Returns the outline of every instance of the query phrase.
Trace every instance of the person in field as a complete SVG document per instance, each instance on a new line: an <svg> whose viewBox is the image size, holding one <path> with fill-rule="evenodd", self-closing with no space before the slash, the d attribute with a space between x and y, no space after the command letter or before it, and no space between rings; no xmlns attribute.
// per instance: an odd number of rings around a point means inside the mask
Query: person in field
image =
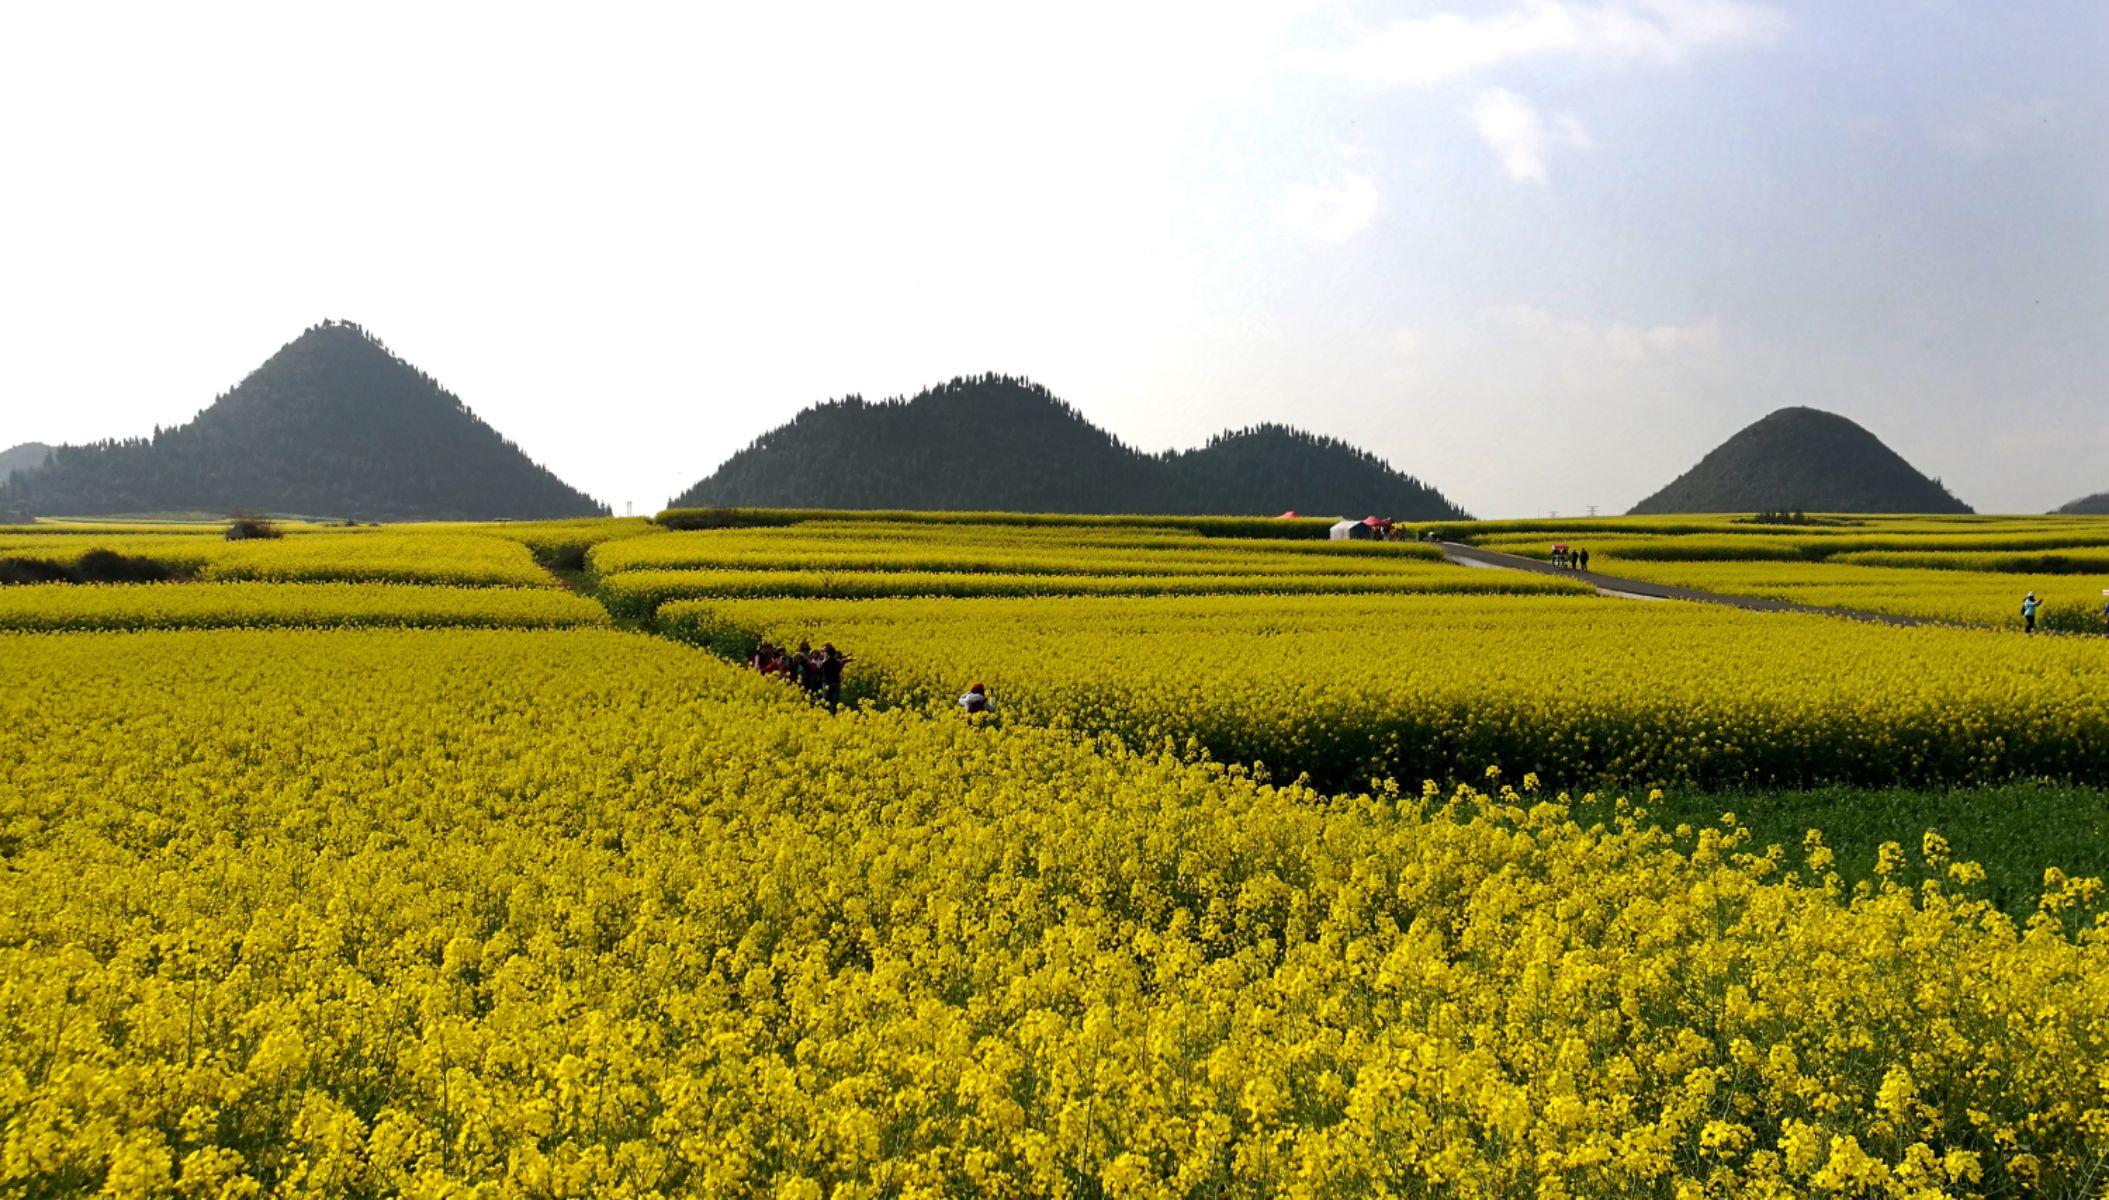
<svg viewBox="0 0 2109 1200"><path fill-rule="evenodd" d="M2032 590L2026 595L2021 607L2021 613L2024 619L2026 633L2033 633L2036 626L2037 613L2040 606L2040 601Z"/></svg>
<svg viewBox="0 0 2109 1200"><path fill-rule="evenodd" d="M990 711L991 705L984 685L977 682L958 698L958 703L965 713L970 716L984 714Z"/></svg>
<svg viewBox="0 0 2109 1200"><path fill-rule="evenodd" d="M840 700L843 669L852 658L844 654L830 643L825 643L822 648L819 659L819 673L823 682L824 700L831 715L837 712Z"/></svg>
<svg viewBox="0 0 2109 1200"><path fill-rule="evenodd" d="M802 668L799 681L809 701L817 703L822 699L825 684L824 679L824 657L822 652L808 649L801 656Z"/></svg>
<svg viewBox="0 0 2109 1200"><path fill-rule="evenodd" d="M775 649L772 644L764 640L759 643L749 662L750 667L758 673L767 674L771 672L774 663Z"/></svg>

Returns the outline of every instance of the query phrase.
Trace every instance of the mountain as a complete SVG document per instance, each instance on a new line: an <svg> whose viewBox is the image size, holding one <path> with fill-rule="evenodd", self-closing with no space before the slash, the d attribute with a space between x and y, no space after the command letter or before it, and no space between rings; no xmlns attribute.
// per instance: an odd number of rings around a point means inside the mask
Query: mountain
<svg viewBox="0 0 2109 1200"><path fill-rule="evenodd" d="M2109 515L2109 492L2103 492L2077 499L2055 510L2058 514L2077 515Z"/></svg>
<svg viewBox="0 0 2109 1200"><path fill-rule="evenodd" d="M1289 507L1316 513L1381 514L1410 519L1456 519L1463 513L1435 490L1342 442L1272 425L1220 435L1198 450L1152 455L1127 446L1042 388L1023 379L988 375L953 380L908 399L867 402L857 395L811 407L743 449L672 502L672 507L809 507L1042 512L1272 515Z"/></svg>
<svg viewBox="0 0 2109 1200"><path fill-rule="evenodd" d="M1162 468L1151 459L1121 444L1041 389L1018 380L977 378L926 390L912 400L869 403L856 395L808 409L736 454L674 501L674 506L753 506L1061 511L1089 496L1105 496L1123 512L1161 489Z"/></svg>
<svg viewBox="0 0 2109 1200"><path fill-rule="evenodd" d="M1373 513L1408 519L1462 519L1465 514L1435 489L1395 470L1375 455L1341 441L1274 424L1265 424L1216 436L1201 448L1168 457L1181 502L1173 511L1201 514L1240 513L1272 514L1292 508L1316 515Z"/></svg>
<svg viewBox="0 0 2109 1200"><path fill-rule="evenodd" d="M0 506L49 515L249 511L382 520L530 518L602 515L608 510L530 460L452 395L354 324L329 321L305 331L185 425L140 438L57 448L44 468L0 483Z"/></svg>
<svg viewBox="0 0 2109 1200"><path fill-rule="evenodd" d="M1926 477L1860 425L1838 415L1806 407L1779 409L1733 435L1673 482L1631 509L1632 514L1724 513L1778 510L1848 513L1968 513L1972 511L1936 480Z"/></svg>
<svg viewBox="0 0 2109 1200"><path fill-rule="evenodd" d="M0 482L4 482L17 472L29 470L42 465L51 455L53 447L42 443L31 442L21 444L0 452Z"/></svg>

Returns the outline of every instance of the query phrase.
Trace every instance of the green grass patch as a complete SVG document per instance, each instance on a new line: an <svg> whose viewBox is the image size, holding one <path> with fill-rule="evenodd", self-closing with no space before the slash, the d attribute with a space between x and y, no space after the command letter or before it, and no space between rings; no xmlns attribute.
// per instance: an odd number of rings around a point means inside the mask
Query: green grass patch
<svg viewBox="0 0 2109 1200"><path fill-rule="evenodd" d="M1802 839L1808 829L1818 829L1837 859L1835 870L1849 883L1872 879L1880 845L1894 840L1905 849L1908 878L1921 878L1920 842L1926 830L1938 832L1949 844L1953 860L1978 862L1987 876L1975 891L2019 918L2034 912L2046 868L2056 867L2073 876L2109 876L2109 788L2027 782L1989 787L1944 789L1876 789L1836 786L1803 791L1673 792L1649 807L1651 819L1663 827L1714 825L1728 811L1753 833L1757 846L1784 845L1790 865L1802 865ZM1608 821L1611 803L1602 801L1603 814Z"/></svg>

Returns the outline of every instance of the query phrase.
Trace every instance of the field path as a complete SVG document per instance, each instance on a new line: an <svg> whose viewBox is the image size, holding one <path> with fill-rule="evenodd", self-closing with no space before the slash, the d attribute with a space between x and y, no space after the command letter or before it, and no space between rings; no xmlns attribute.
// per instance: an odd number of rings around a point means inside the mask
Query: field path
<svg viewBox="0 0 2109 1200"><path fill-rule="evenodd" d="M1467 567L1516 570L1575 579L1595 587L1602 594L1626 599L1690 601L1725 605L1754 611L1799 613L1838 617L1896 626L1911 626L1943 624L1929 619L1851 609L1797 604L1777 599L1720 593L1666 585L1588 571L1562 569L1542 560L1480 548L1462 542L1439 542L1446 559Z"/></svg>

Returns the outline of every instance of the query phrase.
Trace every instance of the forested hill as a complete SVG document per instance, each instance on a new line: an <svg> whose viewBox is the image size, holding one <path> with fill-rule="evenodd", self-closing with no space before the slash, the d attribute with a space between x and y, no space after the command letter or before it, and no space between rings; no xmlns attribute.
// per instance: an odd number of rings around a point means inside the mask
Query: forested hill
<svg viewBox="0 0 2109 1200"><path fill-rule="evenodd" d="M1272 425L1220 435L1198 450L1153 456L1125 445L1039 386L1022 379L990 375L954 380L909 398L872 403L855 396L815 406L763 436L673 501L673 507L752 506L990 510L1033 512L1228 514L1269 515L1291 508L1315 514L1379 514L1408 519L1455 519L1463 513L1434 489L1345 443Z"/></svg>
<svg viewBox="0 0 2109 1200"><path fill-rule="evenodd" d="M0 481L4 481L16 473L40 466L47 460L53 448L43 443L30 442L21 444L0 452Z"/></svg>
<svg viewBox="0 0 2109 1200"><path fill-rule="evenodd" d="M1272 424L1216 435L1202 448L1171 455L1168 460L1184 511L1206 514L1227 513L1271 514L1293 509L1314 515L1381 515L1414 520L1464 518L1464 512L1432 487L1397 471L1373 454L1338 440Z"/></svg>
<svg viewBox="0 0 2109 1200"><path fill-rule="evenodd" d="M535 463L449 393L354 324L330 321L305 331L187 424L142 438L57 448L44 468L0 483L0 506L46 515L248 511L381 520L525 518L602 515L608 510Z"/></svg>
<svg viewBox="0 0 2109 1200"><path fill-rule="evenodd" d="M2109 515L2109 492L2090 495L2070 502L2056 510L2059 514L2078 515Z"/></svg>
<svg viewBox="0 0 2109 1200"><path fill-rule="evenodd" d="M1862 426L1842 416L1806 407L1780 408L1729 438L1678 479L1634 507L1632 514L1727 513L1779 510L1866 513L1968 513L1973 511L1934 479L1928 478Z"/></svg>

